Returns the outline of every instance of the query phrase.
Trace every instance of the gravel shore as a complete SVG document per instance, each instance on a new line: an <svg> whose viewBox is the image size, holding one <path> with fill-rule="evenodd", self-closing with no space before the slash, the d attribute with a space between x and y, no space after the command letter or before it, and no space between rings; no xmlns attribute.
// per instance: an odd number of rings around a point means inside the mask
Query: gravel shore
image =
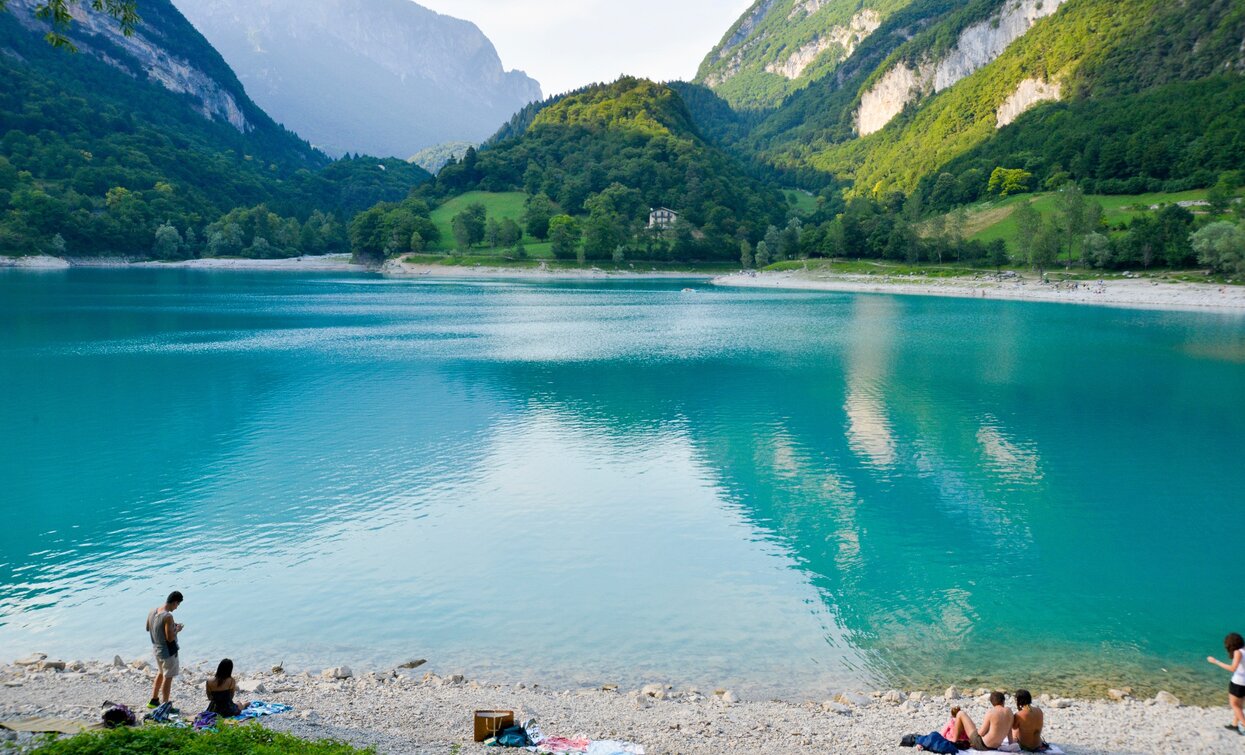
<svg viewBox="0 0 1245 755"><path fill-rule="evenodd" d="M833 699L805 702L739 701L731 691L683 689L650 685L641 690L612 689L547 690L534 685L494 686L454 675L438 676L422 668L351 673L346 667L320 675L273 673L240 675L243 701L254 698L294 705L292 713L265 719L263 724L304 737L338 739L386 753L449 753L457 744L463 753L497 752L471 742L472 711L479 709L512 709L520 719L536 716L546 734L635 741L654 753L902 753L897 744L903 734L936 730L945 723L951 704L962 705L977 721L988 707L978 692L844 692ZM1174 700L1076 701L1039 697L1047 715L1047 738L1071 753L1239 753L1245 750L1245 738L1222 727L1230 719L1226 708L1184 707ZM140 710L151 687L149 661L124 663L60 663L0 666L0 720L37 714L96 721L102 701L122 702ZM200 710L207 665L190 667L174 686L174 700L187 715Z"/></svg>
<svg viewBox="0 0 1245 755"><path fill-rule="evenodd" d="M855 293L877 293L1050 302L1146 309L1245 312L1245 286L1167 281L1144 278L1118 279L1055 284L1045 284L1035 278L1001 277L985 273L976 277L938 278L934 277L840 274L812 271L740 273L714 278L713 284L730 287L827 291Z"/></svg>

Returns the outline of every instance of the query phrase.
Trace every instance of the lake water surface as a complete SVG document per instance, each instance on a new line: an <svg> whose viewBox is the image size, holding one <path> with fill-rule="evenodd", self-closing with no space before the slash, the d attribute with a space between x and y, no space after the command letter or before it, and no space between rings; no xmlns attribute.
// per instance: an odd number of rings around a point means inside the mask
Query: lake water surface
<svg viewBox="0 0 1245 755"><path fill-rule="evenodd" d="M144 614L171 589L182 589L185 662L234 657L242 667L382 666L425 656L436 671L555 684L672 682L788 696L891 685L930 689L975 682L1079 693L1112 684L1219 698L1224 674L1204 663L1228 631L1245 631L1239 585L1245 546L1245 319L1233 316L935 298L729 290L680 281L581 282L389 280L369 276L142 270L0 273L0 647L6 660L37 649L67 658L145 655Z"/></svg>

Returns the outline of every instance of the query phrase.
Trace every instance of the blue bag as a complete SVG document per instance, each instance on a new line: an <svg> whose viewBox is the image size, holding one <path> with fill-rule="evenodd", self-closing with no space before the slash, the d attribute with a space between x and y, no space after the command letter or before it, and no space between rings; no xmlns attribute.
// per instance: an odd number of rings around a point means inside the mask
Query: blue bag
<svg viewBox="0 0 1245 755"><path fill-rule="evenodd" d="M916 743L928 752L941 753L945 755L958 755L959 751L955 744L946 739L939 732L931 732L930 734L923 736L917 738Z"/></svg>

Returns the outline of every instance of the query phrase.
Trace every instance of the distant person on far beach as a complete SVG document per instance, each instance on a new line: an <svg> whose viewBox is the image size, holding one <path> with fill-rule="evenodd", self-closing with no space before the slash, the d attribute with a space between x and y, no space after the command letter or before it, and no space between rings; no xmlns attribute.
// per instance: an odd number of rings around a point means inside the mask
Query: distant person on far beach
<svg viewBox="0 0 1245 755"><path fill-rule="evenodd" d="M1049 746L1042 737L1042 732L1044 725L1044 711L1032 705L1032 695L1028 690L1020 689L1015 694L1017 709L1012 726L1011 738L1023 751L1039 753L1048 750Z"/></svg>
<svg viewBox="0 0 1245 755"><path fill-rule="evenodd" d="M184 625L173 622L173 613L183 601L183 595L178 591L173 591L162 605L152 610L147 616L146 629L150 636L156 661L157 673L153 683L152 695L147 707L154 709L163 703L169 703L172 681L180 672L177 638Z"/></svg>
<svg viewBox="0 0 1245 755"><path fill-rule="evenodd" d="M220 662L214 676L207 679L206 686L206 691L209 702L207 710L223 717L233 717L239 715L244 705L235 701L234 696L237 691L237 684L233 676L233 661L227 658Z"/></svg>
<svg viewBox="0 0 1245 755"><path fill-rule="evenodd" d="M1245 641L1239 633L1230 633L1225 639L1224 644L1226 652L1231 660L1230 664L1224 663L1213 657L1208 657L1207 661L1233 674L1229 683L1229 702L1233 715L1233 722L1224 728L1235 729L1238 734L1245 735L1245 712L1242 707L1245 702Z"/></svg>

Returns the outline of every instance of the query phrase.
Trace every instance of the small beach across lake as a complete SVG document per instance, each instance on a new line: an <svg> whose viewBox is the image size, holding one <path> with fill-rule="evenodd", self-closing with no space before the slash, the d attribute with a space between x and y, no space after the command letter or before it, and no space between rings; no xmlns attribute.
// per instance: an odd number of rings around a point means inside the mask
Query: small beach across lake
<svg viewBox="0 0 1245 755"><path fill-rule="evenodd" d="M727 287L915 295L1064 303L1134 308L1202 311L1215 310L1245 313L1245 286L1161 280L1149 278L1117 278L1044 283L1036 274L1007 276L984 272L975 276L942 277L843 274L812 270L777 272L743 272L714 278L713 284Z"/></svg>

